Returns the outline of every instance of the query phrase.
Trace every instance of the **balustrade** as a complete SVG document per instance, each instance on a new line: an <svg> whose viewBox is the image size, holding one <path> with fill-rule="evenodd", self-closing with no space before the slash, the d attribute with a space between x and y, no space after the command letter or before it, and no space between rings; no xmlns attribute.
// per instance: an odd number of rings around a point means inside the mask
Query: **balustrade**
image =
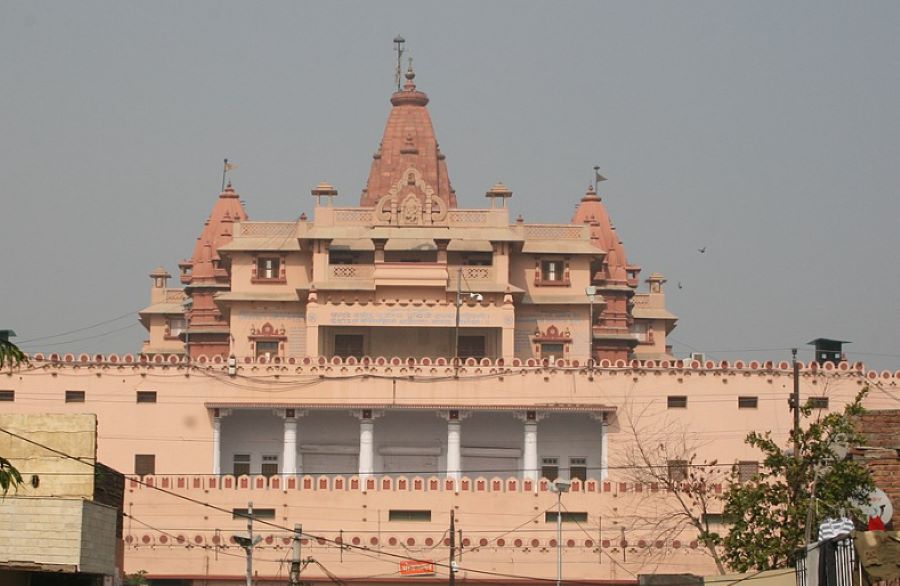
<svg viewBox="0 0 900 586"><path fill-rule="evenodd" d="M369 279L373 278L375 270L374 265L339 264L341 265L329 265L329 279L341 280L344 279Z"/></svg>

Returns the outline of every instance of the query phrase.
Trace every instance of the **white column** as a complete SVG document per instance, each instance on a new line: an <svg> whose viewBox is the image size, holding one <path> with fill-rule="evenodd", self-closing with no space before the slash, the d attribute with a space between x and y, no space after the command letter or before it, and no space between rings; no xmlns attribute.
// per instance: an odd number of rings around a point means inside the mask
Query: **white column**
<svg viewBox="0 0 900 586"><path fill-rule="evenodd" d="M600 458L600 480L606 480L608 476L608 424L605 415L601 421L601 435Z"/></svg>
<svg viewBox="0 0 900 586"><path fill-rule="evenodd" d="M523 479L537 481L539 478L538 453L537 446L537 421L525 421L524 428L523 467Z"/></svg>
<svg viewBox="0 0 900 586"><path fill-rule="evenodd" d="M283 444L283 474L285 477L297 475L297 421L296 417L286 417L284 421Z"/></svg>
<svg viewBox="0 0 900 586"><path fill-rule="evenodd" d="M361 419L360 424L359 447L359 477L364 480L372 476L374 469L374 422L370 419Z"/></svg>
<svg viewBox="0 0 900 586"><path fill-rule="evenodd" d="M447 469L446 478L459 481L461 476L461 423L457 420L451 420L448 422L447 439Z"/></svg>
<svg viewBox="0 0 900 586"><path fill-rule="evenodd" d="M215 414L212 421L213 429L213 474L217 476L221 474L221 417Z"/></svg>

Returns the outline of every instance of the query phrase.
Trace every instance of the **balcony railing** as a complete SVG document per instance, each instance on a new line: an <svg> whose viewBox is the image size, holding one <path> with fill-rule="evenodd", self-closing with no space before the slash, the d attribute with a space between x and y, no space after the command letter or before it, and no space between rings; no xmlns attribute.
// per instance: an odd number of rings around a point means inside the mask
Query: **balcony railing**
<svg viewBox="0 0 900 586"><path fill-rule="evenodd" d="M800 550L795 568L796 586L854 586L854 576L858 570L858 562L855 550L853 538L849 535L843 535L832 539L821 541L811 546L811 551L815 551L817 555L813 556L809 551Z"/></svg>
<svg viewBox="0 0 900 586"><path fill-rule="evenodd" d="M374 277L375 268L374 265L363 265L346 264L342 265L329 265L329 271L328 273L329 279L340 280L348 280L371 279Z"/></svg>
<svg viewBox="0 0 900 586"><path fill-rule="evenodd" d="M450 268L449 272L452 280L457 276L457 271L461 270L463 280L467 282L491 282L494 278L494 270L492 266L455 266Z"/></svg>

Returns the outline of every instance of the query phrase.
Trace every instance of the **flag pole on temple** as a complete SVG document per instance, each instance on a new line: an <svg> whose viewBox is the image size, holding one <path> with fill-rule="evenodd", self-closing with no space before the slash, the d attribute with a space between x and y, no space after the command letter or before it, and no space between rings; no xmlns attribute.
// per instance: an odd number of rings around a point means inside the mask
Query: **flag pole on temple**
<svg viewBox="0 0 900 586"><path fill-rule="evenodd" d="M228 158L224 159L223 171L222 184L221 190L223 193L226 185L226 176L228 171L232 170L237 167L237 164L229 163Z"/></svg>

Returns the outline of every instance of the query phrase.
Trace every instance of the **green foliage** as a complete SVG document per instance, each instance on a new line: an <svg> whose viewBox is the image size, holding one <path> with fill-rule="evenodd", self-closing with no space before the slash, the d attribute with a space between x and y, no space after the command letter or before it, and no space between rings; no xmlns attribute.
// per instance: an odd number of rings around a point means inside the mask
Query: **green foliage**
<svg viewBox="0 0 900 586"><path fill-rule="evenodd" d="M28 356L13 343L7 340L0 340L0 370L5 366L12 368L24 363L28 363Z"/></svg>
<svg viewBox="0 0 900 586"><path fill-rule="evenodd" d="M817 528L823 518L839 515L842 510L852 513L855 509L851 502L861 500L874 486L867 468L857 462L837 457L833 449L837 442L851 446L862 444L862 438L854 426L854 419L863 413L861 402L868 389L864 389L843 411L812 418L812 410L808 404L800 409L807 423L791 441L798 459L773 440L770 432L749 434L745 442L760 450L764 455L758 476L745 483L737 483L736 472L732 475L732 483L725 496L724 515L730 531L722 540L725 550L724 558L732 569L739 572L786 567L794 562L795 552L804 546L808 514L810 510L811 494L815 491L815 505L812 509L811 526Z"/></svg>
<svg viewBox="0 0 900 586"><path fill-rule="evenodd" d="M17 489L20 484L22 484L22 478L18 470L6 459L0 456L0 496L5 496L10 489Z"/></svg>
<svg viewBox="0 0 900 586"><path fill-rule="evenodd" d="M21 476L17 469L5 458L0 457L0 496L4 496L8 493L10 489L17 489L22 482ZM23 352L14 344L6 340L0 340L0 369L7 365L12 368L28 361L27 355Z"/></svg>
<svg viewBox="0 0 900 586"><path fill-rule="evenodd" d="M149 583L146 577L147 572L144 570L140 570L136 572L131 574L125 574L123 582L124 586L143 586Z"/></svg>

